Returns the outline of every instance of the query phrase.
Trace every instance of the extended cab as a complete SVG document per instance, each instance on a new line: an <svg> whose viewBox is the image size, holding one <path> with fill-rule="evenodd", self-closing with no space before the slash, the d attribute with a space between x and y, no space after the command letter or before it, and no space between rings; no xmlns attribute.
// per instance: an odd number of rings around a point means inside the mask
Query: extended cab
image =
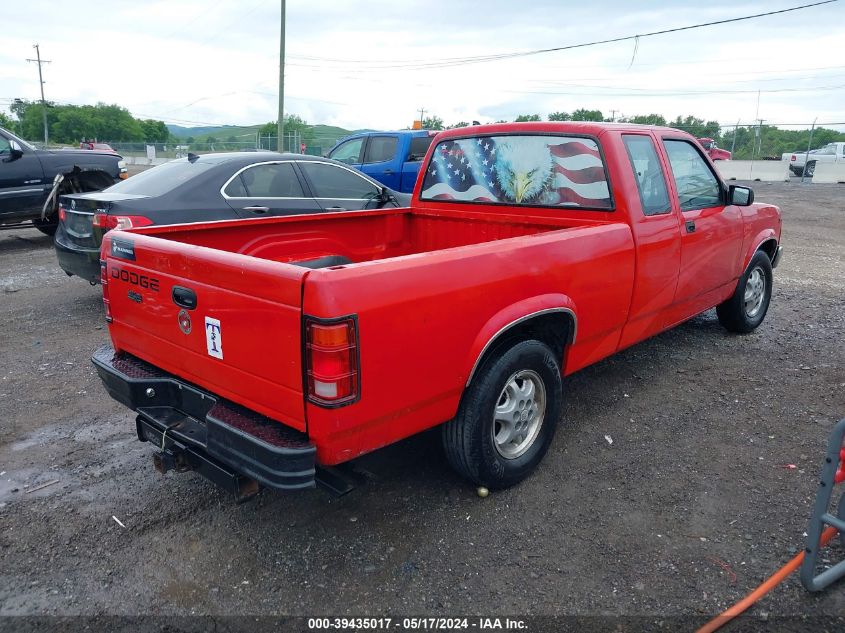
<svg viewBox="0 0 845 633"><path fill-rule="evenodd" d="M563 377L716 306L719 320L731 332L749 333L761 324L770 303L773 269L780 256L781 219L778 207L754 202L751 189L725 185L693 136L671 128L569 122L508 124L464 128L441 133L427 153L410 208L142 228L106 233L102 250L103 297L112 343L92 358L109 394L136 412L137 437L153 444L160 471L195 469L246 498L261 485L279 489L308 487L326 479L326 469L440 424L448 461L466 478L493 489L513 485L529 474L548 450L561 414Z"/></svg>
<svg viewBox="0 0 845 633"><path fill-rule="evenodd" d="M821 148L807 152L797 152L783 155L781 159L789 161L789 168L796 176L805 175L812 178L817 163L841 163L845 162L845 142L834 142L828 144Z"/></svg>
<svg viewBox="0 0 845 633"><path fill-rule="evenodd" d="M127 171L122 157L114 153L80 150L40 150L0 127L0 225L14 225L29 220L41 231L50 235L55 234L58 219L57 200L59 194L99 190L105 188L126 177Z"/></svg>
<svg viewBox="0 0 845 633"><path fill-rule="evenodd" d="M328 157L351 165L395 191L406 192L413 191L422 161L436 133L423 130L405 130L393 132L364 132L342 139L327 153Z"/></svg>

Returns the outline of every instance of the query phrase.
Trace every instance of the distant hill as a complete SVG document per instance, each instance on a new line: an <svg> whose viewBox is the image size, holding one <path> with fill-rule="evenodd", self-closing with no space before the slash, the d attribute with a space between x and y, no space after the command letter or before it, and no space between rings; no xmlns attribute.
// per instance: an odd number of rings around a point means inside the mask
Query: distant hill
<svg viewBox="0 0 845 633"><path fill-rule="evenodd" d="M231 136L255 134L261 125L245 126L207 126L189 127L167 124L168 130L175 136L182 139L192 137L198 141L202 138L210 136L214 136L218 138Z"/></svg>

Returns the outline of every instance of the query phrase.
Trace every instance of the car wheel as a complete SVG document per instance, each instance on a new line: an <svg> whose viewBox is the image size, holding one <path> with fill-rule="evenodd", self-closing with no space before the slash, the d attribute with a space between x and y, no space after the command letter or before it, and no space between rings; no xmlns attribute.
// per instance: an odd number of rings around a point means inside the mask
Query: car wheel
<svg viewBox="0 0 845 633"><path fill-rule="evenodd" d="M717 306L717 314L720 322L727 330L737 333L749 333L758 327L762 322L770 304L773 280L771 261L766 253L762 251L757 251L739 281L732 297Z"/></svg>
<svg viewBox="0 0 845 633"><path fill-rule="evenodd" d="M811 162L806 165L806 166L804 170L804 175L809 177L813 177L815 169L816 164L815 162Z"/></svg>
<svg viewBox="0 0 845 633"><path fill-rule="evenodd" d="M459 474L479 485L495 490L512 486L528 476L543 458L553 438L562 407L561 371L557 359L548 346L535 339L516 343L485 362L464 393L457 416L443 426L442 437L448 461Z"/></svg>
<svg viewBox="0 0 845 633"><path fill-rule="evenodd" d="M46 235L53 236L57 230L58 224L56 220L51 218L52 219L42 220L39 218L32 221L35 228Z"/></svg>

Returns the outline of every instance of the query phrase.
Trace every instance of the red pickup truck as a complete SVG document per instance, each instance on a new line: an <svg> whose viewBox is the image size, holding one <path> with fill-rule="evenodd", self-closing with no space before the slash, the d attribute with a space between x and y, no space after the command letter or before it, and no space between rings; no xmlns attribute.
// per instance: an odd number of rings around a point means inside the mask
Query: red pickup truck
<svg viewBox="0 0 845 633"><path fill-rule="evenodd" d="M530 473L548 450L561 414L563 377L716 306L719 320L730 332L751 332L763 321L772 293L772 270L782 255L779 208L754 202L750 188L725 184L693 136L668 128L566 122L487 125L441 132L427 152L410 207L109 231L102 244L102 289L112 343L92 358L109 393L137 413L137 437L156 445L155 462L160 471L195 469L246 498L263 486L289 490L331 481L332 467L439 424L448 461L466 478L492 489L512 486Z"/></svg>

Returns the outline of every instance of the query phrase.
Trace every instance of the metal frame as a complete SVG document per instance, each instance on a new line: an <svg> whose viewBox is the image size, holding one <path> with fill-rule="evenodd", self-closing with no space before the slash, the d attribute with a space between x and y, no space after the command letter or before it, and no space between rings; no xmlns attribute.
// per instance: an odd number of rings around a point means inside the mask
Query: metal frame
<svg viewBox="0 0 845 633"><path fill-rule="evenodd" d="M801 582L808 591L813 592L821 591L835 581L845 576L845 559L839 562L828 569L816 575L820 546L820 538L826 526L832 526L839 530L841 539L845 539L845 494L840 502L837 516L830 514L829 509L834 487L837 482L837 474L840 481L845 480L845 430L845 419L841 419L835 426L829 438L827 452L819 483L819 487L807 532L808 533L800 575Z"/></svg>

